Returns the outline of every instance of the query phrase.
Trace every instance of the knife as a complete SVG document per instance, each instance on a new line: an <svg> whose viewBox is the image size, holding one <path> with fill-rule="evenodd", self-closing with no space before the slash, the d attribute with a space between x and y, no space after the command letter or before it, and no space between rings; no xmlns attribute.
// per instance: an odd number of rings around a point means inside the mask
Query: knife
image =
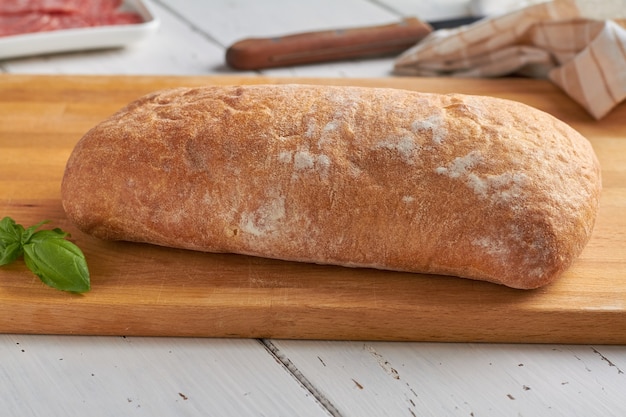
<svg viewBox="0 0 626 417"><path fill-rule="evenodd" d="M343 29L308 32L270 38L247 38L234 43L226 50L226 63L233 68L241 70L252 70L340 60L354 58L372 57L399 54L417 43L434 30L456 27L472 23L481 18L472 17L426 22L413 17L406 18L399 22L385 25Z"/></svg>

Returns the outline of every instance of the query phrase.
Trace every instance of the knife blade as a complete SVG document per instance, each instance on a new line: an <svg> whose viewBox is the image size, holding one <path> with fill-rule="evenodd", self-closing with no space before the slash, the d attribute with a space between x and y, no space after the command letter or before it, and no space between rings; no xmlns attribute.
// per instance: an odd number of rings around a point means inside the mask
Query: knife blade
<svg viewBox="0 0 626 417"><path fill-rule="evenodd" d="M385 25L307 32L269 38L247 38L234 43L226 50L226 63L232 68L242 70L254 70L357 58L382 56L398 54L416 44L434 30L459 26L475 22L480 17L472 17L426 22L414 17L408 17L399 22Z"/></svg>

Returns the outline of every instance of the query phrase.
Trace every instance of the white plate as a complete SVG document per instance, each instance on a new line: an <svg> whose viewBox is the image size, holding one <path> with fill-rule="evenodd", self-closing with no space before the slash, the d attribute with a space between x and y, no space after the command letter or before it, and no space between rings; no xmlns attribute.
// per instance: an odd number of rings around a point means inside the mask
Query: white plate
<svg viewBox="0 0 626 417"><path fill-rule="evenodd" d="M102 26L59 30L0 37L0 59L20 57L34 55L83 50L122 47L140 40L157 30L160 23L147 4L139 0L126 0L123 4L123 10L136 12L143 18L143 22L136 24Z"/></svg>

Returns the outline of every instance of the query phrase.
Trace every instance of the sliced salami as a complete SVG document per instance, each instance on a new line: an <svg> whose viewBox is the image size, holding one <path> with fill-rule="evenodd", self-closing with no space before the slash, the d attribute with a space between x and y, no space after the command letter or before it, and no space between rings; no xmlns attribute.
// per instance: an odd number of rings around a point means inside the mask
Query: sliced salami
<svg viewBox="0 0 626 417"><path fill-rule="evenodd" d="M30 33L97 26L135 24L143 22L139 14L120 10L123 0L1 0L0 5L0 36L9 36Z"/></svg>
<svg viewBox="0 0 626 417"><path fill-rule="evenodd" d="M3 0L0 3L0 15L28 14L31 13L44 13L48 14L59 13L67 14L72 13L79 13L84 6L83 3L98 3L93 1L69 0Z"/></svg>

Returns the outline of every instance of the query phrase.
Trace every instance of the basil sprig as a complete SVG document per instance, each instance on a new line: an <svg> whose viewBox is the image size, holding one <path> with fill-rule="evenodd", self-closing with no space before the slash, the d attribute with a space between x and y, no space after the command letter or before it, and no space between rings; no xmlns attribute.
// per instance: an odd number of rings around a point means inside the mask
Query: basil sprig
<svg viewBox="0 0 626 417"><path fill-rule="evenodd" d="M23 255L26 266L48 286L64 291L80 293L88 291L90 287L90 277L86 261L83 253L76 245L65 239L69 234L58 228L51 230L36 230L50 221L44 221L30 227L25 228L9 217L5 217L0 222L0 266L11 263Z"/></svg>

